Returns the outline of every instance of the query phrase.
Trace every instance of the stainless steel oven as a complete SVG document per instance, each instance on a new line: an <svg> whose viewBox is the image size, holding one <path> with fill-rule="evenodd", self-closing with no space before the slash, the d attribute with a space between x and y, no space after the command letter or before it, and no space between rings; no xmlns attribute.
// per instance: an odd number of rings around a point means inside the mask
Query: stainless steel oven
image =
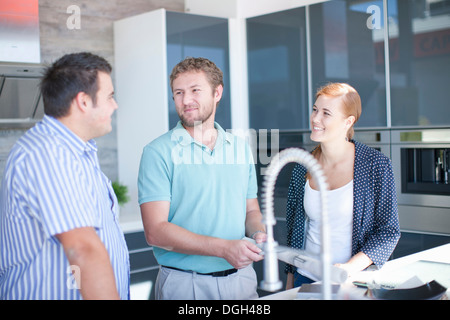
<svg viewBox="0 0 450 320"><path fill-rule="evenodd" d="M402 230L415 232L450 235L450 183L449 179L450 171L450 128L432 128L412 130L404 129L391 131L391 156L393 164L398 198L400 222Z"/></svg>

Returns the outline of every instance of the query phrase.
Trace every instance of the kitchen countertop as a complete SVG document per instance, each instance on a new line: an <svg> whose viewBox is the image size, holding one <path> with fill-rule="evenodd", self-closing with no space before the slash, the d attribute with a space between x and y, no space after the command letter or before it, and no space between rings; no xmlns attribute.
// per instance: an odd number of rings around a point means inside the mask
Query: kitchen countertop
<svg viewBox="0 0 450 320"><path fill-rule="evenodd" d="M387 262L380 270L364 271L358 273L349 278L346 283L341 285L338 292L333 298L340 299L369 299L365 295L368 289L355 287L352 282L357 281L387 285L393 288L414 288L434 280L443 286L447 288L444 298L448 299L450 296L450 243L445 245L440 246L393 260ZM298 294L299 288L294 288L259 298L262 300L283 300L306 299L320 299L321 295L319 289L319 293L305 294ZM320 286L320 282L315 284Z"/></svg>

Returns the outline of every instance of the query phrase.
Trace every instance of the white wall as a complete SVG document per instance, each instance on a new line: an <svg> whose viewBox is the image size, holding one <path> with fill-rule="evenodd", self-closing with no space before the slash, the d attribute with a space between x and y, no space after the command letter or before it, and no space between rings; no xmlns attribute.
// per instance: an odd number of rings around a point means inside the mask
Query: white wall
<svg viewBox="0 0 450 320"><path fill-rule="evenodd" d="M157 137L168 131L167 71L166 44L166 13L164 9L154 11L114 22L115 69L116 85L116 96L119 107L117 114L118 174L120 182L128 187L130 197L130 201L121 208L121 222L125 230L136 227L134 223L141 224L140 212L137 200L137 179L141 154L144 146Z"/></svg>

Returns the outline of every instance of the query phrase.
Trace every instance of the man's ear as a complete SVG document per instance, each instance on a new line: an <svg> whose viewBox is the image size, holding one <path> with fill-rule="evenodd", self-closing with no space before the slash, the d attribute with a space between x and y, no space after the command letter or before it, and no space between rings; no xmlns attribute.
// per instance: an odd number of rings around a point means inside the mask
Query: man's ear
<svg viewBox="0 0 450 320"><path fill-rule="evenodd" d="M84 92L80 92L75 96L74 101L73 101L77 109L83 113L85 113L92 104L92 100L90 96L86 93Z"/></svg>
<svg viewBox="0 0 450 320"><path fill-rule="evenodd" d="M221 100L223 92L223 87L224 86L220 85L219 86L218 85L214 91L214 99L216 103L216 104Z"/></svg>

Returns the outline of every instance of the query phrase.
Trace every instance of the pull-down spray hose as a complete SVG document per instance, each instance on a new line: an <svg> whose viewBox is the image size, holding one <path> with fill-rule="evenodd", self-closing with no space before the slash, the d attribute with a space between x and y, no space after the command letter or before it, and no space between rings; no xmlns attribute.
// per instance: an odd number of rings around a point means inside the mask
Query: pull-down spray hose
<svg viewBox="0 0 450 320"><path fill-rule="evenodd" d="M329 238L327 206L327 194L328 186L320 164L317 161L310 153L304 150L296 148L289 148L282 151L274 157L267 169L263 184L263 189L262 206L264 217L263 221L266 225L267 236L267 240L264 244L264 279L261 283L262 290L271 291L275 291L281 289L281 281L279 280L277 251L278 243L274 240L273 227L276 223L274 211L274 192L276 180L281 170L287 163L294 162L301 164L309 171L319 187L321 203L321 252L322 274L322 295L324 300L331 299L330 261L329 244Z"/></svg>

